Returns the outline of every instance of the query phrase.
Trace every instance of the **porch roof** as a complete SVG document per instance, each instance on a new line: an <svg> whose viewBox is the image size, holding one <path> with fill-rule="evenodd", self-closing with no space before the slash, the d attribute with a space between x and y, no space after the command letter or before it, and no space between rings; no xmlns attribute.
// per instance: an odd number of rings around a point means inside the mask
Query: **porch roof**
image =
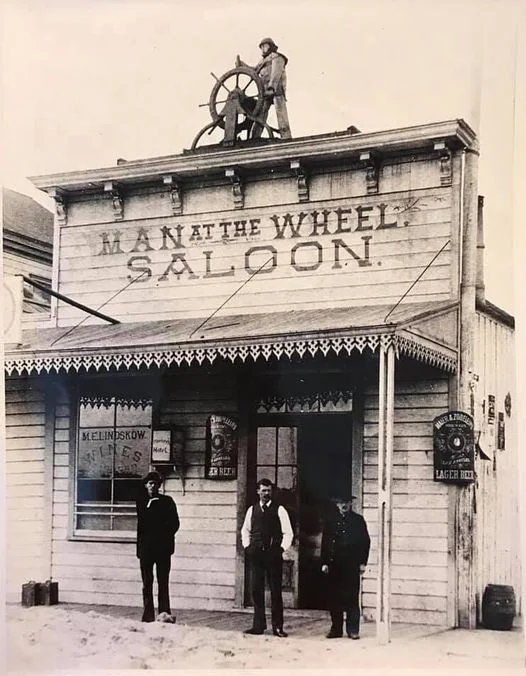
<svg viewBox="0 0 526 676"><path fill-rule="evenodd" d="M392 343L398 354L404 354L447 371L455 371L457 360L456 302L435 301L426 303L406 303L393 310L392 305L383 305L240 315L216 315L210 319L202 318L166 320L110 325L91 325L29 330L23 332L22 344L7 346L5 353L5 367L7 374L75 372L89 370L132 369L209 362L221 357L233 362L240 361L311 355L369 350L373 352Z"/></svg>

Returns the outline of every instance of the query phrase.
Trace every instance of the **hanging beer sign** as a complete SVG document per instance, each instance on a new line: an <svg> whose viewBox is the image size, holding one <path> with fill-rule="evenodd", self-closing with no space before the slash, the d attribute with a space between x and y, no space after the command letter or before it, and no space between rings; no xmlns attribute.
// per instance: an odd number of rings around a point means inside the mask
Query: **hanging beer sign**
<svg viewBox="0 0 526 676"><path fill-rule="evenodd" d="M235 479L237 476L237 448L238 440L237 436L238 424L235 420L228 416L222 415L212 415L208 417L207 425L205 471L205 478L210 479Z"/></svg>
<svg viewBox="0 0 526 676"><path fill-rule="evenodd" d="M433 422L434 462L434 480L455 483L469 483L475 480L474 464L474 444L473 421L471 416L463 412L453 411L441 415L435 418Z"/></svg>

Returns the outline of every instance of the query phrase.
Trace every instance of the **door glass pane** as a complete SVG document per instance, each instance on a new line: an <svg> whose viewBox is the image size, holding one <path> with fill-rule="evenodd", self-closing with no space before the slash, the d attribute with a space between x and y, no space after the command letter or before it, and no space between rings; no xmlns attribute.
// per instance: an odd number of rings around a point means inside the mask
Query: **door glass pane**
<svg viewBox="0 0 526 676"><path fill-rule="evenodd" d="M257 465L270 465L275 463L276 459L276 429L272 427L263 427L258 428L257 445Z"/></svg>
<svg viewBox="0 0 526 676"><path fill-rule="evenodd" d="M289 465L296 464L297 432L297 428L293 427L282 427L278 429L278 464L283 465Z"/></svg>
<svg viewBox="0 0 526 676"><path fill-rule="evenodd" d="M257 480L264 479L262 478L269 479L274 484L276 484L276 465L257 465Z"/></svg>
<svg viewBox="0 0 526 676"><path fill-rule="evenodd" d="M293 491L296 487L296 467L288 466L283 467L278 467L277 480L277 484L280 490L288 490Z"/></svg>

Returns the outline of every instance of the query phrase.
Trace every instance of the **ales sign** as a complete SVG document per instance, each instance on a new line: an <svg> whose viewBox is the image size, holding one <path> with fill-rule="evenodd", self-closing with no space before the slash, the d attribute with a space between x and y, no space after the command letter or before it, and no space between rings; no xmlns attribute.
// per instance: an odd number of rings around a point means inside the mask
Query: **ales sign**
<svg viewBox="0 0 526 676"><path fill-rule="evenodd" d="M473 421L471 416L463 412L453 411L441 415L435 418L433 423L434 461L434 480L456 483L469 483L475 480L474 464L474 444Z"/></svg>

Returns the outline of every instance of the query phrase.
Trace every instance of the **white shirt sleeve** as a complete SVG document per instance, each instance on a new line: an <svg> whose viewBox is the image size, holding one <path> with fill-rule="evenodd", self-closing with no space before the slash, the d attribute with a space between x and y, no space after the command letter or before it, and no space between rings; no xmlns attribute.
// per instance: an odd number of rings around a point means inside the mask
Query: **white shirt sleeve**
<svg viewBox="0 0 526 676"><path fill-rule="evenodd" d="M246 549L250 545L250 541L251 519L252 517L252 506L248 508L241 530L242 547Z"/></svg>
<svg viewBox="0 0 526 676"><path fill-rule="evenodd" d="M287 511L284 507L280 505L278 509L278 515L280 520L282 531L283 536L282 543L282 547L284 551L290 548L293 540L293 533L291 524L289 516Z"/></svg>

